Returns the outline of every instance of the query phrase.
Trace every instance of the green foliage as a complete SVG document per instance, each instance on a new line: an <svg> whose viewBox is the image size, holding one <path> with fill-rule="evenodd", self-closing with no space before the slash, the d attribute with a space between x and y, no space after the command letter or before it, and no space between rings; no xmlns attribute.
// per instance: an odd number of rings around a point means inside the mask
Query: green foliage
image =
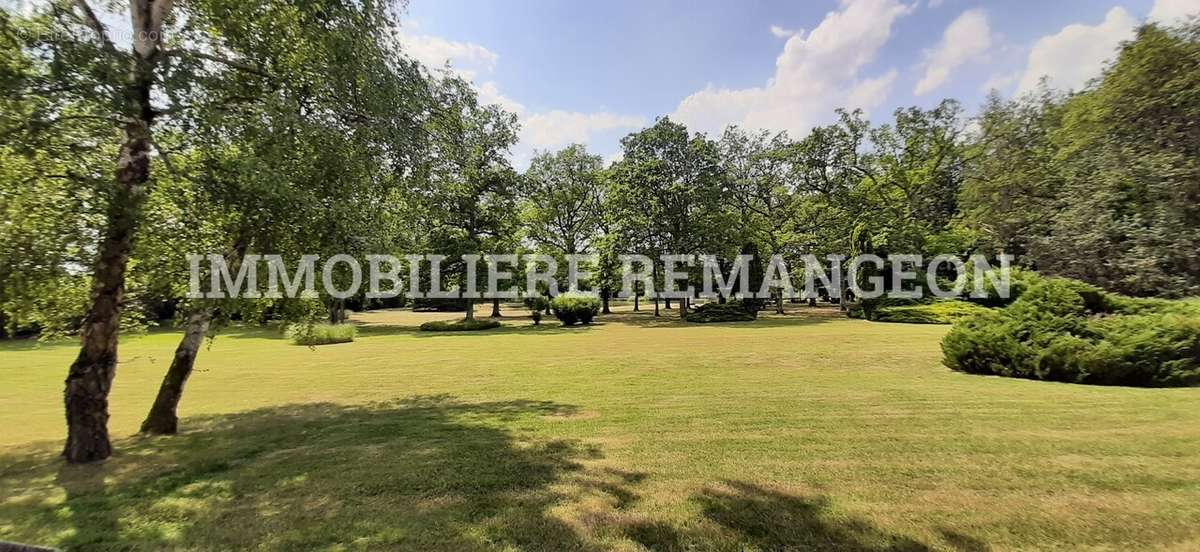
<svg viewBox="0 0 1200 552"><path fill-rule="evenodd" d="M431 321L423 323L419 326L420 331L439 332L449 332L478 331L492 329L502 326L500 322L494 320L482 319L464 319L455 321Z"/></svg>
<svg viewBox="0 0 1200 552"><path fill-rule="evenodd" d="M298 345L311 346L353 342L357 334L356 326L349 324L309 323L311 324L295 324L289 325L286 331L286 337Z"/></svg>
<svg viewBox="0 0 1200 552"><path fill-rule="evenodd" d="M1016 301L1006 308L961 319L943 339L944 363L952 369L970 373L1103 385L1164 386L1194 385L1200 382L1200 302L1139 300L1107 293L1085 283L1052 277L1034 284Z"/></svg>
<svg viewBox="0 0 1200 552"><path fill-rule="evenodd" d="M756 312L751 312L747 305L737 299L723 304L712 302L697 306L688 313L685 318L686 322L701 323L752 321L757 319Z"/></svg>
<svg viewBox="0 0 1200 552"><path fill-rule="evenodd" d="M987 308L969 302L957 300L938 300L933 302L925 304L894 306L879 308L875 310L871 319L876 321L883 322L922 324L950 324L962 318L977 315L984 312L989 312Z"/></svg>
<svg viewBox="0 0 1200 552"><path fill-rule="evenodd" d="M993 97L981 117L981 133L972 149L975 161L967 166L963 193L964 223L981 232L995 249L1014 254L1046 274L1077 278L1112 291L1137 296L1185 297L1200 294L1200 263L1196 262L1196 245L1200 240L1200 130L1195 123L1200 114L1200 19L1172 29L1152 24L1141 26L1134 40L1125 43L1099 79L1079 94L1064 96L1046 92L1006 102Z"/></svg>
<svg viewBox="0 0 1200 552"><path fill-rule="evenodd" d="M968 266L966 274L962 277L964 285L961 294L963 300L987 307L999 307L1006 306L1017 300L1030 286L1039 282L1043 279L1034 271L1013 267L1009 269L1009 283L1006 297L1002 295L991 278L1000 276L995 269L986 271L982 275L982 286L985 297L972 297L976 286L975 271ZM951 287L953 283L942 283L943 290Z"/></svg>
<svg viewBox="0 0 1200 552"><path fill-rule="evenodd" d="M576 323L589 324L599 312L601 304L598 298L579 293L565 293L554 297L551 303L552 313L566 326L576 325Z"/></svg>
<svg viewBox="0 0 1200 552"><path fill-rule="evenodd" d="M535 295L531 296L528 296L523 299L523 303L525 307L534 312L541 311L545 311L550 304L550 302L546 297L539 295Z"/></svg>

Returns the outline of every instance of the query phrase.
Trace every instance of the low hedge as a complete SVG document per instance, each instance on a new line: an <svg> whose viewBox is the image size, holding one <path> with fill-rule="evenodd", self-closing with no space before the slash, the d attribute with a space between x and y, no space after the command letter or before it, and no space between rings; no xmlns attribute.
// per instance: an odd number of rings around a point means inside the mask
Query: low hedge
<svg viewBox="0 0 1200 552"><path fill-rule="evenodd" d="M951 324L957 320L965 317L972 316L991 310L973 303L957 300L939 300L925 304L884 307L874 311L873 320L881 322L921 324Z"/></svg>
<svg viewBox="0 0 1200 552"><path fill-rule="evenodd" d="M554 297L550 304L553 313L564 325L569 326L579 323L590 324L594 318L599 312L601 304L598 298L579 293L565 293Z"/></svg>
<svg viewBox="0 0 1200 552"><path fill-rule="evenodd" d="M1033 284L1010 306L957 321L942 342L945 365L956 371L1032 379L1102 385L1122 385L1148 387L1200 385L1200 301L1171 301L1138 299L1107 293L1079 281L1051 278Z"/></svg>
<svg viewBox="0 0 1200 552"><path fill-rule="evenodd" d="M353 342L357 333L356 327L350 324L339 324L318 323L314 324L294 324L287 327L286 337L298 345L311 346Z"/></svg>
<svg viewBox="0 0 1200 552"><path fill-rule="evenodd" d="M420 331L444 332L478 331L496 328L501 326L500 322L494 320L476 319L469 320L468 319L453 321L433 321L422 323L419 327Z"/></svg>
<svg viewBox="0 0 1200 552"><path fill-rule="evenodd" d="M738 300L734 300L723 304L714 302L701 305L696 307L687 314L685 318L686 322L701 323L752 321L756 319L756 312L752 312L749 306Z"/></svg>

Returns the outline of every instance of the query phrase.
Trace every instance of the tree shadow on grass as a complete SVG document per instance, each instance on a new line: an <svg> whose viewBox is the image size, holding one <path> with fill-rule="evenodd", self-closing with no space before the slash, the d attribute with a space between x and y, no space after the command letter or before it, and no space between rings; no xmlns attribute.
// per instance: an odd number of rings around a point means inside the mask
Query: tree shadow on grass
<svg viewBox="0 0 1200 552"><path fill-rule="evenodd" d="M553 484L582 470L580 461L599 457L598 451L573 441L525 440L504 427L529 416L570 415L574 408L546 402L518 401L464 404L447 397L428 397L394 403L363 406L323 404L287 406L188 421L193 430L177 437L132 439L119 444L120 454L100 465L66 466L49 451L37 456L0 457L0 490L11 498L0 503L0 525L7 539L71 549L230 549L255 548L294 550L342 546L360 548L474 550L504 549L577 550L590 548L567 524L546 512L565 497ZM621 496L622 477L587 476Z"/></svg>
<svg viewBox="0 0 1200 552"><path fill-rule="evenodd" d="M740 481L728 481L719 487L711 487L693 496L692 500L699 505L704 519L719 528L719 533L713 534L700 527L690 532L684 532L669 524L651 521L631 524L626 530L627 536L649 549L667 551L695 549L696 543L732 539L727 548L779 551L805 550L881 552L922 552L930 550L926 545L907 537L885 533L866 521L838 515L831 511L828 498L821 496L803 496L791 494Z"/></svg>
<svg viewBox="0 0 1200 552"><path fill-rule="evenodd" d="M766 328L795 327L807 326L825 323L846 318L842 316L835 316L823 311L810 313L800 312L781 315L762 313L758 319L749 321L704 323L692 323L681 320L676 311L667 311L663 316L655 317L652 312L648 313L638 312L615 313L610 315L604 315L598 319L604 322L648 328Z"/></svg>

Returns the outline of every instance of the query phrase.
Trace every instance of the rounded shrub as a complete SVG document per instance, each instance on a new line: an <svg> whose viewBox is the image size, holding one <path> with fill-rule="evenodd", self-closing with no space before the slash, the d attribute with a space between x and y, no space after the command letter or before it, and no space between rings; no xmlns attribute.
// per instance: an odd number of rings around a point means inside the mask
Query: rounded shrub
<svg viewBox="0 0 1200 552"><path fill-rule="evenodd" d="M565 293L557 296L551 301L550 306L553 313L564 325L569 326L579 323L590 324L594 318L599 312L601 304L599 298L579 293Z"/></svg>
<svg viewBox="0 0 1200 552"><path fill-rule="evenodd" d="M943 340L944 363L952 369L972 373L1089 384L1153 387L1164 386L1186 386L1200 384L1200 302L1134 299L1104 292L1092 286L1068 279L1048 278L1033 284L1011 306L959 320Z"/></svg>

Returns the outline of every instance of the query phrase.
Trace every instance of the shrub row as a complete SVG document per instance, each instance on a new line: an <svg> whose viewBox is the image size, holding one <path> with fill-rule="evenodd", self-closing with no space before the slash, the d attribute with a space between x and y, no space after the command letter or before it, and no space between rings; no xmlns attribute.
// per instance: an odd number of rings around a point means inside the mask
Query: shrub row
<svg viewBox="0 0 1200 552"><path fill-rule="evenodd" d="M488 330L502 326L500 322L493 320L472 319L472 320L464 319L455 321L433 321L422 323L419 327L420 331L443 332L474 331Z"/></svg>
<svg viewBox="0 0 1200 552"><path fill-rule="evenodd" d="M944 363L952 369L963 372L1076 383L1153 387L1195 385L1200 383L1200 301L1172 301L1136 299L1108 293L1074 280L1051 278L1035 282L1010 306L960 320L943 339Z"/></svg>
<svg viewBox="0 0 1200 552"><path fill-rule="evenodd" d="M339 324L316 323L312 324L293 324L287 327L286 337L298 345L310 346L352 342L356 338L357 331L355 326L351 324Z"/></svg>

